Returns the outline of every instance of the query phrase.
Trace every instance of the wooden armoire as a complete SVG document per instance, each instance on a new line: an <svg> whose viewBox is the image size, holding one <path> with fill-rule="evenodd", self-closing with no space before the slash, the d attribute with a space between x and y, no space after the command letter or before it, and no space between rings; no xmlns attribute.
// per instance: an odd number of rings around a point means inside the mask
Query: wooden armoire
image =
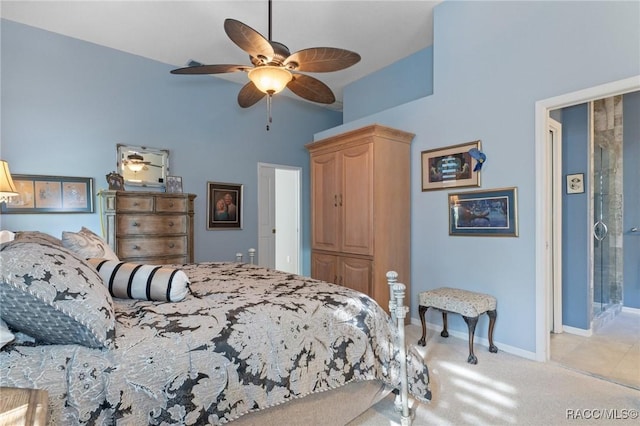
<svg viewBox="0 0 640 426"><path fill-rule="evenodd" d="M410 293L410 165L411 143L415 134L379 125L371 125L311 143L306 146L310 153L311 193L311 236L312 242L311 277L346 286L372 296L384 309L388 311L389 295L386 273L392 269L399 273L398 281L407 285L406 298Z"/></svg>

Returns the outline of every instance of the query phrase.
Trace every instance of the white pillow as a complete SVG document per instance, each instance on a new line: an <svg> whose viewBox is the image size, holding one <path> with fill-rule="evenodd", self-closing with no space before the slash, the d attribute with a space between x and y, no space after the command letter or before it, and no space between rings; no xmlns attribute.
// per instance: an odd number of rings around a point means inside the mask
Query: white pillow
<svg viewBox="0 0 640 426"><path fill-rule="evenodd" d="M9 329L7 325L4 321L0 319L0 348L4 347L6 344L14 340L15 336L13 334Z"/></svg>
<svg viewBox="0 0 640 426"><path fill-rule="evenodd" d="M188 293L189 279L184 271L160 265L149 265L121 262L94 258L87 261L96 268L104 283L108 288L111 295L118 298L176 302L182 300Z"/></svg>
<svg viewBox="0 0 640 426"><path fill-rule="evenodd" d="M74 232L64 231L62 234L62 245L85 259L92 258L99 258L119 261L119 259L115 253L104 239L83 226L79 232Z"/></svg>
<svg viewBox="0 0 640 426"><path fill-rule="evenodd" d="M14 240L15 236L16 235L12 232L7 230L1 230L0 233L0 243L8 242Z"/></svg>

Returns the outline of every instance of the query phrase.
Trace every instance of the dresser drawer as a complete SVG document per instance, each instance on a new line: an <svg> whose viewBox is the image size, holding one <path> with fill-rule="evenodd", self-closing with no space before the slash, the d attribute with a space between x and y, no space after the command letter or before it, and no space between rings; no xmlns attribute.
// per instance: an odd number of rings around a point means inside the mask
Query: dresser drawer
<svg viewBox="0 0 640 426"><path fill-rule="evenodd" d="M146 235L151 236L154 234L182 234L187 232L187 217L183 215L130 215L117 215L116 220L117 236L140 235Z"/></svg>
<svg viewBox="0 0 640 426"><path fill-rule="evenodd" d="M186 252L187 240L187 236L176 236L176 237L120 238L117 242L117 254L119 258L145 257L164 256L169 256L178 257Z"/></svg>
<svg viewBox="0 0 640 426"><path fill-rule="evenodd" d="M174 213L172 212L181 213L187 213L187 200L184 198L158 197L156 200L156 212L167 213Z"/></svg>
<svg viewBox="0 0 640 426"><path fill-rule="evenodd" d="M122 196L116 198L116 208L118 212L124 211L131 212L152 212L154 204L154 196L138 196L134 197Z"/></svg>

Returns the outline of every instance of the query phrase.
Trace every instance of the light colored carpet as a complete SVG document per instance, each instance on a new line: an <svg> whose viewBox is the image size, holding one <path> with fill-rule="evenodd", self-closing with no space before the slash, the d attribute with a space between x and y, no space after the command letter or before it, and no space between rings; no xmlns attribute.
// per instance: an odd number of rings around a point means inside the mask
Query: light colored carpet
<svg viewBox="0 0 640 426"><path fill-rule="evenodd" d="M414 415L413 426L432 425L561 425L638 424L638 414L640 410L640 391L581 373L561 366L553 362L542 363L529 360L500 351L496 354L489 353L487 347L476 344L474 351L479 360L477 365L467 364L468 344L466 340L453 337L442 338L437 331L428 330L426 348L418 348L427 361L430 372L433 397L430 404L421 404L410 400ZM391 426L399 424L399 415L394 409L392 394L352 421L348 426ZM406 328L407 342L415 344L420 336L420 327L411 325Z"/></svg>

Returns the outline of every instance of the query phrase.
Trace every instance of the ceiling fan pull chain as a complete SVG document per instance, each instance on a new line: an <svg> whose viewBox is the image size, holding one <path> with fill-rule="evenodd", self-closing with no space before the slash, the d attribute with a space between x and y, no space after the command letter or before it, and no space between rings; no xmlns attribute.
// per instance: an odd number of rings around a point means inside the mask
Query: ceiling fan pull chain
<svg viewBox="0 0 640 426"><path fill-rule="evenodd" d="M272 100L272 96L273 95L269 94L267 96L267 114L268 122L266 126L266 130L269 131L270 129L270 125L272 122L272 115L271 110Z"/></svg>

